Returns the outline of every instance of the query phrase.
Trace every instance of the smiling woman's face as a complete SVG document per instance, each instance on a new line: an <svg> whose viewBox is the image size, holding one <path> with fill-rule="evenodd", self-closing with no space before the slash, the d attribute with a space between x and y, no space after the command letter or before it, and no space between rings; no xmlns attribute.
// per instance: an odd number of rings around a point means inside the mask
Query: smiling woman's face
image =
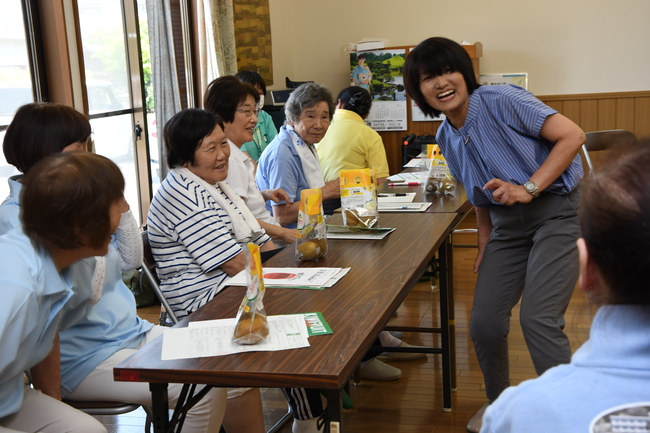
<svg viewBox="0 0 650 433"><path fill-rule="evenodd" d="M199 148L196 149L194 156L195 165L187 164L185 165L190 171L205 181L213 185L220 181L224 181L227 177L228 173L228 159L230 155L230 146L227 141L224 131L217 125L211 133L204 138Z"/></svg>
<svg viewBox="0 0 650 433"><path fill-rule="evenodd" d="M246 99L244 103L238 106L232 123L225 123L225 133L228 139L232 141L237 147L241 147L244 144L253 140L254 129L257 123L257 117L255 113L256 107L255 99L250 94ZM248 115L250 112L250 118Z"/></svg>
<svg viewBox="0 0 650 433"><path fill-rule="evenodd" d="M330 114L327 102L321 101L315 105L304 110L301 113L299 117L298 122L292 123L292 127L305 142L309 144L319 143L322 139L330 125Z"/></svg>

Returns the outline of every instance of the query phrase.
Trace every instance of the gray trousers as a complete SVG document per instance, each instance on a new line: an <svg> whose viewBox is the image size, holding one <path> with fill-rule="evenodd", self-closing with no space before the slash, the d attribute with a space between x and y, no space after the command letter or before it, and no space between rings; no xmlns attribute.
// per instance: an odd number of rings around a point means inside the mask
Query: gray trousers
<svg viewBox="0 0 650 433"><path fill-rule="evenodd" d="M520 321L526 343L538 375L556 365L570 362L571 352L569 341L563 330L565 325L564 316L579 274L579 266L576 241L579 236L579 226L577 211L580 194L575 190L569 194L563 196L547 193L541 195L528 204L516 204L512 206L491 206L490 214L494 228L485 250L477 281L470 325L470 331L479 363L483 372L488 400L493 401L509 384L509 369L507 337L510 329L511 309L521 300Z"/></svg>

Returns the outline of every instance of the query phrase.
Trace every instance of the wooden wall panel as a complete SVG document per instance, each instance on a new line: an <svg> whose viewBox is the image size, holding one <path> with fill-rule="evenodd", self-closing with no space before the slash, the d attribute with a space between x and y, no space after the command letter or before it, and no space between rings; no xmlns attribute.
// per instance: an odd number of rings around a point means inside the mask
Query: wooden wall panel
<svg viewBox="0 0 650 433"><path fill-rule="evenodd" d="M634 122L634 115L635 105L634 98L617 98L616 119L616 129L626 129L634 132L635 127Z"/></svg>
<svg viewBox="0 0 650 433"><path fill-rule="evenodd" d="M578 124L586 131L592 131L599 130L598 119L598 100L581 100L580 103L580 115Z"/></svg>
<svg viewBox="0 0 650 433"><path fill-rule="evenodd" d="M597 130L603 130L616 129L616 99L602 99L597 101L598 103L598 119Z"/></svg>
<svg viewBox="0 0 650 433"><path fill-rule="evenodd" d="M563 112L564 106L563 101L550 101L546 104L550 107L556 110L561 113Z"/></svg>
<svg viewBox="0 0 650 433"><path fill-rule="evenodd" d="M635 124L635 134L639 137L650 137L650 96L644 97L635 98L635 114L634 118Z"/></svg>

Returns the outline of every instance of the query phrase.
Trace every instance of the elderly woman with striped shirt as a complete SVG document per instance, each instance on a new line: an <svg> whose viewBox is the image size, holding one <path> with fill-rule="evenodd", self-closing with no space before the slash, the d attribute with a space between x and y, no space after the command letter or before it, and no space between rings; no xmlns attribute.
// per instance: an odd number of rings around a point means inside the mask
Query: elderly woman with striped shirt
<svg viewBox="0 0 650 433"><path fill-rule="evenodd" d="M571 121L544 104L524 89L514 86L478 86L470 58L460 45L447 39L437 37L425 40L409 53L404 70L404 83L407 91L424 113L431 116L446 115L436 137L452 173L464 185L469 199L476 208L480 246L473 271L478 272L470 329L485 381L488 401L467 426L469 431L478 432L484 410L509 384L507 335L512 308L522 299L520 319L527 345L538 375L558 364L569 363L571 356L570 344L564 332L564 315L578 276L578 255L576 246L579 230L577 210L579 194L576 188L583 174L578 152L585 139L583 131Z"/></svg>
<svg viewBox="0 0 650 433"><path fill-rule="evenodd" d="M263 251L274 249L274 245L241 199L226 182L230 150L222 121L214 114L200 109L187 109L178 113L167 122L164 129L164 140L168 153L168 165L172 168L153 198L148 215L149 237L163 292L177 316L184 317L207 303L226 286L227 280L244 269L246 263L242 245L251 242L261 245ZM229 388L227 408L224 424L227 431L261 433L264 429L259 389Z"/></svg>

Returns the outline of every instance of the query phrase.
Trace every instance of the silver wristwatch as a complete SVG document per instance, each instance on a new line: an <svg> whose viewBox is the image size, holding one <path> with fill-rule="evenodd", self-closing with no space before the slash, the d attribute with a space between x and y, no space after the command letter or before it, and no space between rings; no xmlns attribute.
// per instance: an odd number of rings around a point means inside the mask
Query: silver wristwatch
<svg viewBox="0 0 650 433"><path fill-rule="evenodd" d="M533 198L537 198L539 195L539 191L537 183L531 180L526 181L523 185L526 191L527 192L533 196Z"/></svg>

